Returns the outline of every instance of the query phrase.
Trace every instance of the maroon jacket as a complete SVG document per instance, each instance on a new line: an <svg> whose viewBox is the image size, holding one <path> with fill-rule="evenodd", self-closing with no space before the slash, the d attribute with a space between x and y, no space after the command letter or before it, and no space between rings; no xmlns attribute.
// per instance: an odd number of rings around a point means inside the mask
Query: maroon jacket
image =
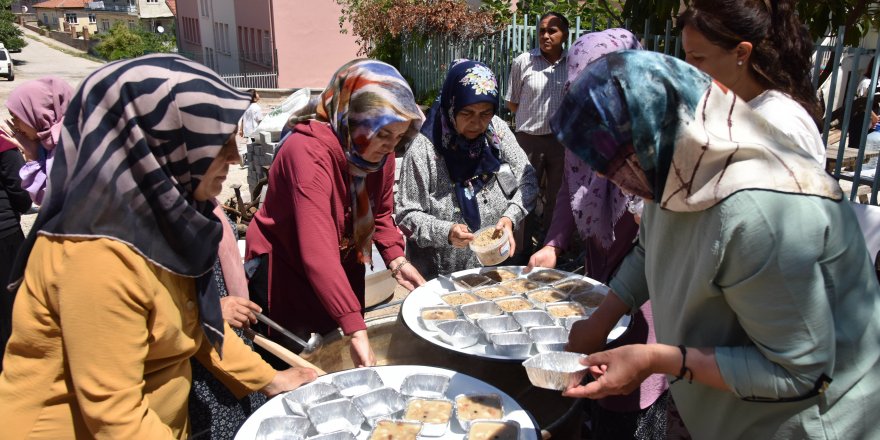
<svg viewBox="0 0 880 440"><path fill-rule="evenodd" d="M297 125L276 156L269 173L269 186L264 202L248 227L246 239L246 261L269 253L269 305L268 316L290 330L300 334L311 332L325 333L340 326L346 335L366 328L363 316L365 266L357 262L355 249L347 253L339 251L343 237L351 237L353 229L348 166L342 147L328 124L314 120ZM393 153L388 156L384 168L367 176L366 186L371 198L376 229L372 240L386 263L404 254L404 241L393 220L393 192L395 161Z"/></svg>

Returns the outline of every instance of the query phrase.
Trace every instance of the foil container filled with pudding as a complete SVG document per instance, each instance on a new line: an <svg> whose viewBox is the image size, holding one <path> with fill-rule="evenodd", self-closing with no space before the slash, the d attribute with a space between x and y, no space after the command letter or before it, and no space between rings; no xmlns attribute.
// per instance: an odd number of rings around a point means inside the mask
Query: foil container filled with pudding
<svg viewBox="0 0 880 440"><path fill-rule="evenodd" d="M443 341L451 345L456 348L464 348L472 346L478 343L483 334L482 330L474 324L466 320L452 320L442 322L437 324L438 337Z"/></svg>
<svg viewBox="0 0 880 440"><path fill-rule="evenodd" d="M554 303L546 304L545 309L550 316L556 321L557 325L564 326L565 318L574 317L584 318L588 316L588 312L580 303L573 301L563 301Z"/></svg>
<svg viewBox="0 0 880 440"><path fill-rule="evenodd" d="M591 314L604 300L608 292L603 293L603 290L595 289L588 292L575 294L571 296L570 300L579 303L584 307L588 314Z"/></svg>
<svg viewBox="0 0 880 440"><path fill-rule="evenodd" d="M520 311L512 312L511 315L520 325L525 330L532 327L541 326L550 326L555 325L555 320L544 310L528 310L524 311Z"/></svg>
<svg viewBox="0 0 880 440"><path fill-rule="evenodd" d="M261 421L255 437L258 440L280 440L285 439L299 440L304 439L312 425L308 418L300 416L276 416L274 417L269 417Z"/></svg>
<svg viewBox="0 0 880 440"><path fill-rule="evenodd" d="M342 396L347 397L353 397L385 386L381 378L377 372L370 368L359 368L335 375L332 379L331 383L337 388Z"/></svg>
<svg viewBox="0 0 880 440"><path fill-rule="evenodd" d="M369 440L417 440L423 425L419 422L402 420L380 420L372 430L370 435Z"/></svg>
<svg viewBox="0 0 880 440"><path fill-rule="evenodd" d="M510 332L508 333L501 333L493 334L489 336L492 346L496 353L503 356L514 357L527 357L531 352L532 344L532 340L526 332Z"/></svg>
<svg viewBox="0 0 880 440"><path fill-rule="evenodd" d="M362 414L357 410L352 401L344 398L325 402L311 406L307 409L308 417L318 434L330 433L338 431L347 431L356 435L359 433L361 425L365 420Z"/></svg>
<svg viewBox="0 0 880 440"><path fill-rule="evenodd" d="M445 394L448 388L451 378L448 376L440 374L420 373L410 375L404 378L399 391L406 396L426 398L442 398Z"/></svg>
<svg viewBox="0 0 880 440"><path fill-rule="evenodd" d="M588 357L582 354L566 352L549 352L547 353L540 353L522 362L530 381L535 386L542 388L556 390L564 390L570 387L578 385L587 372L587 367L579 362Z"/></svg>
<svg viewBox="0 0 880 440"><path fill-rule="evenodd" d="M462 290L468 290L483 286L486 286L498 283L497 282L486 276L476 273L471 273L452 278L453 285Z"/></svg>
<svg viewBox="0 0 880 440"><path fill-rule="evenodd" d="M512 266L508 267L503 267L487 268L480 271L480 274L492 279L497 282L502 282L517 278L519 275L520 269L517 267Z"/></svg>
<svg viewBox="0 0 880 440"><path fill-rule="evenodd" d="M569 277L572 275L553 269L540 269L532 272L527 275L527 279L537 282L541 283L548 284L554 283Z"/></svg>
<svg viewBox="0 0 880 440"><path fill-rule="evenodd" d="M457 319L459 315L455 307L449 306L428 306L420 309L419 312L418 320L425 329L429 331L436 331L436 327L437 323L448 320Z"/></svg>
<svg viewBox="0 0 880 440"><path fill-rule="evenodd" d="M375 426L378 421L382 419L391 419L398 418L400 414L404 409L406 404L405 398L396 389L386 387L381 388L365 393L353 398L352 402L364 417L371 427Z"/></svg>
<svg viewBox="0 0 880 440"><path fill-rule="evenodd" d="M303 416L307 415L306 411L308 406L331 400L339 399L343 397L336 386L326 383L319 382L304 385L296 389L283 394L282 398L282 402L288 412L294 415Z"/></svg>
<svg viewBox="0 0 880 440"><path fill-rule="evenodd" d="M355 435L348 431L337 431L324 434L319 434L308 438L305 440L356 440L357 438Z"/></svg>
<svg viewBox="0 0 880 440"><path fill-rule="evenodd" d="M468 321L475 322L479 319L489 317L502 315L504 313L498 305L490 301L483 301L475 303L462 305L461 307L461 313Z"/></svg>
<svg viewBox="0 0 880 440"><path fill-rule="evenodd" d="M511 420L476 420L471 423L465 440L519 440L521 428L518 422Z"/></svg>
<svg viewBox="0 0 880 440"><path fill-rule="evenodd" d="M455 406L455 417L461 427L465 430L469 430L471 423L480 420L502 420L504 416L503 402L501 398L498 394L460 394L454 398Z"/></svg>
<svg viewBox="0 0 880 440"><path fill-rule="evenodd" d="M502 315L500 316L494 316L478 319L476 324L480 327L487 336L498 333L503 333L516 331L521 329L520 326L512 316L506 315Z"/></svg>
<svg viewBox="0 0 880 440"><path fill-rule="evenodd" d="M519 311L535 309L535 305L527 299L518 295L516 296L510 296L497 299L493 301L505 312L508 313Z"/></svg>
<svg viewBox="0 0 880 440"><path fill-rule="evenodd" d="M565 293L571 295L589 292L593 290L596 285L585 279L579 276L571 277L552 283L552 287Z"/></svg>
<svg viewBox="0 0 880 440"><path fill-rule="evenodd" d="M514 293L519 294L524 294L527 292L544 286L544 284L533 281L526 278L517 278L515 279L509 280L501 283L501 286L509 290Z"/></svg>
<svg viewBox="0 0 880 440"><path fill-rule="evenodd" d="M569 331L565 327L559 326L546 326L544 327L533 327L528 330L528 334L533 341L537 350L539 353L564 351L566 345L568 341Z"/></svg>
<svg viewBox="0 0 880 440"><path fill-rule="evenodd" d="M472 293L483 300L491 301L500 298L511 296L514 293L503 287L499 285L494 285L496 286L491 286L478 288L473 290Z"/></svg>
<svg viewBox="0 0 880 440"><path fill-rule="evenodd" d="M546 308L547 304L564 301L567 300L567 295L560 291L550 287L544 287L532 291L526 294L526 297L535 304L538 308Z"/></svg>
<svg viewBox="0 0 880 440"><path fill-rule="evenodd" d="M460 309L460 306L480 301L480 299L468 291L457 291L439 295L441 300L448 305L452 307Z"/></svg>
<svg viewBox="0 0 880 440"><path fill-rule="evenodd" d="M402 420L420 422L422 425L420 436L425 437L438 437L444 435L448 430L450 422L453 416L454 407L453 402L447 399L415 398L410 398L407 402Z"/></svg>

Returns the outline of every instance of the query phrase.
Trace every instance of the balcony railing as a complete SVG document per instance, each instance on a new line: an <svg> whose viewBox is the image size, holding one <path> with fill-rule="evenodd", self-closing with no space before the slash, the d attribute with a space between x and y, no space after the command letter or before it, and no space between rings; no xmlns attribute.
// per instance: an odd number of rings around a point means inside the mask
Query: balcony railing
<svg viewBox="0 0 880 440"><path fill-rule="evenodd" d="M123 12L133 14L137 14L137 5L107 5L102 1L97 1L93 2L87 2L85 9L90 10L95 10L113 12Z"/></svg>

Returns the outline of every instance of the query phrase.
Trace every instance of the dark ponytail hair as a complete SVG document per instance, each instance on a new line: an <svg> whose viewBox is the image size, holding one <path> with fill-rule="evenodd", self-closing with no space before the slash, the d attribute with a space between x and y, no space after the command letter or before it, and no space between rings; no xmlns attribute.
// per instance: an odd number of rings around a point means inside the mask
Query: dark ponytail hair
<svg viewBox="0 0 880 440"><path fill-rule="evenodd" d="M810 74L812 67L811 59L814 47L806 27L801 23L796 14L794 0L694 0L688 9L679 16L676 23L679 30L686 26L691 26L714 44L730 51L742 42L750 42L753 47L750 58L750 66L756 78L764 87L781 91L789 95L805 109L818 125L821 118L821 109L812 85Z"/></svg>

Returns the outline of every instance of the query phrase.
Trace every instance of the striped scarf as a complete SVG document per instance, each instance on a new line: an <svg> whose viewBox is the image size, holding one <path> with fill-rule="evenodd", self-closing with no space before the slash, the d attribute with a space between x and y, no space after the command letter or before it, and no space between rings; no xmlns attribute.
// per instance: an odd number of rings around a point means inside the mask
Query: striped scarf
<svg viewBox="0 0 880 440"><path fill-rule="evenodd" d="M193 201L193 193L223 145L235 131L239 120L250 103L250 96L230 87L205 66L175 55L152 55L108 64L85 79L68 107L50 179L47 199L14 265L10 279L19 284L37 235L60 237L105 237L125 243L153 264L180 276L195 278L202 329L219 353L222 346L223 324L217 287L211 274L224 226L212 213L213 203Z"/></svg>
<svg viewBox="0 0 880 440"><path fill-rule="evenodd" d="M337 71L321 95L316 112L318 119L329 122L345 153L349 164L352 211L355 215L353 229L353 240L359 262L372 264L372 236L375 229L375 223L369 196L366 189L366 175L379 170L384 166L385 159L377 163L368 162L361 157L373 137L385 126L391 123L411 121L409 129L401 143L409 143L417 134L425 118L415 102L413 94L408 84L394 67L380 61L359 59L347 63Z"/></svg>

